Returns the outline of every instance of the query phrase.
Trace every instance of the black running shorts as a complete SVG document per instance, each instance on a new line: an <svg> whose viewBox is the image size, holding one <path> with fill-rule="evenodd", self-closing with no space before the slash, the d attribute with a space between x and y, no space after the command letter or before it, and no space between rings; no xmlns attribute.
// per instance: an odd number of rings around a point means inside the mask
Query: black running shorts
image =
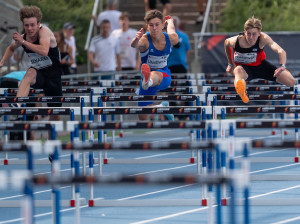
<svg viewBox="0 0 300 224"><path fill-rule="evenodd" d="M36 82L32 87L36 89L43 89L45 94L45 96L62 96L62 86L61 77L53 74L52 75L44 72L40 70L36 70L37 74L36 78ZM51 107L61 107L61 103L48 103L48 106Z"/></svg>
<svg viewBox="0 0 300 224"><path fill-rule="evenodd" d="M276 81L276 77L274 77L274 73L277 68L276 66L265 60L263 60L260 65L256 66L253 66L241 65L244 69L248 75L248 77L245 81L249 81L253 79L263 79L271 81Z"/></svg>

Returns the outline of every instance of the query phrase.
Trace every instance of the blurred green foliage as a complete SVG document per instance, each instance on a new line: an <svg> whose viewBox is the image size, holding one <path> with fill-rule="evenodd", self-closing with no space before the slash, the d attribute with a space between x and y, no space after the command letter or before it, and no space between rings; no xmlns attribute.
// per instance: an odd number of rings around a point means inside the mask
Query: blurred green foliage
<svg viewBox="0 0 300 224"><path fill-rule="evenodd" d="M42 23L47 24L52 31L60 30L65 22L72 22L76 26L74 35L76 39L76 43L78 52L79 53L76 59L78 64L82 64L86 63L87 58L87 54L84 48L91 18L93 7L94 1L90 0L22 0L24 5L34 5L38 6L41 10L43 14Z"/></svg>
<svg viewBox="0 0 300 224"><path fill-rule="evenodd" d="M246 20L254 15L257 18L261 19L263 27L263 31L300 31L300 18L298 14L300 10L300 0L227 0L227 7L224 9L219 31L228 32L241 32L244 28L244 24Z"/></svg>

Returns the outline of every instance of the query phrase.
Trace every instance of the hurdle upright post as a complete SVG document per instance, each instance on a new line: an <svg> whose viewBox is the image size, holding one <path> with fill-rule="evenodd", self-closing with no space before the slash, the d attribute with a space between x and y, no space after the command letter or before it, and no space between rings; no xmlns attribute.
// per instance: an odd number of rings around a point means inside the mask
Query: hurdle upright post
<svg viewBox="0 0 300 224"><path fill-rule="evenodd" d="M208 185L208 207L209 205L208 212L208 223L214 223L213 214L213 187L212 185ZM211 149L208 153L208 172L210 175L213 171L213 157ZM208 135L208 140L212 140L212 124L209 124L208 127L208 131L207 129Z"/></svg>
<svg viewBox="0 0 300 224"><path fill-rule="evenodd" d="M60 191L58 186L54 185L52 187L52 194L53 208L52 206L53 212L53 220L52 218L53 224L60 224ZM54 151L52 163L52 175L57 177L58 176L60 175L60 168L59 157L58 148L59 147L55 146ZM52 140L54 140L53 138Z"/></svg>
<svg viewBox="0 0 300 224"><path fill-rule="evenodd" d="M217 219L216 223L219 224L223 223L222 222L222 210L221 193L221 186L219 183L216 187L216 194L217 212ZM220 149L219 144L215 144L216 163L216 170L217 174L221 174L221 161Z"/></svg>
<svg viewBox="0 0 300 224"><path fill-rule="evenodd" d="M83 171L84 176L86 173L86 153L84 152L82 152L82 157ZM81 98L81 121L84 122L85 120L85 115L83 113L84 102L84 98ZM85 142L86 138L86 132L84 131L81 132L82 136L82 142Z"/></svg>
<svg viewBox="0 0 300 224"><path fill-rule="evenodd" d="M4 155L4 165L8 165L8 152L5 152ZM4 136L5 142L6 144L8 141L8 131L5 130L4 132ZM8 122L8 115L4 115L4 122ZM4 92L4 96L6 97L8 96L7 91L6 89Z"/></svg>
<svg viewBox="0 0 300 224"><path fill-rule="evenodd" d="M23 141L26 142L27 142L27 132L25 129L23 132ZM27 121L27 117L25 113L23 116L23 121L26 122ZM24 104L23 102L22 107L24 107L25 109L26 106L25 102Z"/></svg>
<svg viewBox="0 0 300 224"><path fill-rule="evenodd" d="M34 223L34 206L33 191L33 187L31 181L27 180L25 180L24 183L24 197L22 209L24 211L22 212L24 216L24 223Z"/></svg>
<svg viewBox="0 0 300 224"><path fill-rule="evenodd" d="M295 155L294 162L298 163L299 161L299 150L297 147L295 150ZM299 129L297 128L295 128L295 140L298 141L299 137ZM295 112L294 117L295 115L295 120L298 120L299 115L297 115L299 114ZM298 94L298 87L295 87L295 94ZM299 105L299 101L297 99L295 102L295 105Z"/></svg>
<svg viewBox="0 0 300 224"><path fill-rule="evenodd" d="M207 171L207 154L205 150L203 150L202 153L202 174L205 175L206 175ZM202 193L202 204L203 206L207 206L207 185L205 184L203 184ZM201 112L202 112L202 120L206 120L206 115L204 107ZM202 139L205 140L206 140L206 130L202 131ZM198 155L200 158L200 150L198 150Z"/></svg>
<svg viewBox="0 0 300 224"><path fill-rule="evenodd" d="M248 180L243 184L245 184L244 189L244 218L245 218L244 222L245 224L249 224L250 223L250 219L249 214L250 216L249 205L249 182ZM242 168L244 176L244 178L247 178L249 175L249 165L248 148L247 143L244 144L243 154L244 156L242 164Z"/></svg>

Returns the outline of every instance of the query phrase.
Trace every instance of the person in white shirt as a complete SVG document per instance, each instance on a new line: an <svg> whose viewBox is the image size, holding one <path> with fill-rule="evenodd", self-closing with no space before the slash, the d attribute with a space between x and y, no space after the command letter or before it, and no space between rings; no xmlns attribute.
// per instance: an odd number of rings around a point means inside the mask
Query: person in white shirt
<svg viewBox="0 0 300 224"><path fill-rule="evenodd" d="M131 41L135 36L137 32L137 30L135 29L129 28L129 22L130 22L129 18L130 16L128 12L123 12L120 17L119 20L121 27L121 29L114 30L112 33L112 37L113 36L119 40L120 46L120 50L121 64L122 70L139 70L140 68L141 63L139 55L137 50L136 49L131 47Z"/></svg>
<svg viewBox="0 0 300 224"><path fill-rule="evenodd" d="M119 18L121 14L121 12L117 10L118 8L119 1L117 0L108 0L106 1L108 10L99 13L98 18L95 16L91 16L94 18L95 24L99 27L103 20L107 20L110 22L111 30L110 32L112 32L116 29L120 29Z"/></svg>
<svg viewBox="0 0 300 224"><path fill-rule="evenodd" d="M72 49L73 62L70 67L70 70L71 74L77 74L76 54L77 49L76 48L76 41L74 36L74 32L75 26L70 22L68 22L64 24L63 28L63 32L65 37L65 41Z"/></svg>
<svg viewBox="0 0 300 224"><path fill-rule="evenodd" d="M103 20L100 26L100 34L92 38L91 43L89 49L89 59L94 67L94 72L101 72L110 71L121 70L120 49L119 43L118 39L110 34L110 22L107 20ZM110 78L110 76L102 76L102 79L106 79Z"/></svg>

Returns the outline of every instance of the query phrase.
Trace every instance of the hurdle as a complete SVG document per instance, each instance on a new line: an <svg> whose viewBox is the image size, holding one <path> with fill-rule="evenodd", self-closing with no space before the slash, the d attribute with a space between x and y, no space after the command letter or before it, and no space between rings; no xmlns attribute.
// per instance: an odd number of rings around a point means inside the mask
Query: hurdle
<svg viewBox="0 0 300 224"><path fill-rule="evenodd" d="M161 144L153 143L149 142L141 143L122 142L114 143L93 143L89 142L75 143L62 143L61 150L74 151L72 150L79 151L95 151L102 150L106 151L115 150L141 150L145 151L154 150L172 150L176 149L185 150L194 150L192 149L204 151L208 150L211 151L215 149L210 141L202 141L200 142L173 142ZM97 206L107 206L105 205L114 206L118 206L120 202L122 207L122 202L118 201L111 204L109 200L107 205L104 200L101 200L90 198L89 205L90 207ZM206 193L205 193L201 202L198 199L196 203L205 206L207 205ZM168 204L169 200L165 201L159 201L158 205L162 205L163 206ZM209 167L209 174L212 168L213 167ZM141 201L139 199L139 205L141 205ZM144 205L147 206L147 200ZM91 165L93 160L90 160ZM196 202L192 202L191 206L192 205ZM203 174L206 175L206 173Z"/></svg>
<svg viewBox="0 0 300 224"><path fill-rule="evenodd" d="M210 175L196 176L191 174L179 175L140 175L136 177L130 177L124 174L115 174L107 177L91 176L81 176L73 177L69 176L65 177L41 175L35 176L26 180L25 184L26 192L26 196L30 199L31 197L30 203L31 211L33 210L34 206L32 202L32 193L33 185L39 186L52 185L64 185L72 183L75 184L83 184L112 185L123 184L146 185L161 184L159 185L180 184L182 183L187 184L205 184L216 185L225 184L234 185L238 186L236 179L240 177L236 174L234 177L227 175L212 174ZM217 206L216 219L218 223L222 223L222 212L220 206L220 195L218 191L216 191ZM213 222L214 217L211 217L212 212L209 211L209 218L208 216L209 224ZM229 220L231 223L235 221L235 214L231 214L231 216L229 216ZM56 220L60 221L60 211L55 212L57 215ZM75 212L76 223L80 223L79 217ZM29 219L33 218L32 213L28 214ZM234 210L234 204L231 205L233 212ZM212 206L208 208L211 210L214 208ZM169 202L168 206L171 204Z"/></svg>
<svg viewBox="0 0 300 224"><path fill-rule="evenodd" d="M268 86L255 86L247 85L246 90L247 88L247 92L255 92L259 91L268 92L279 92L283 91L290 92L295 92L295 89L300 87L297 85L294 87L289 87L280 85ZM218 92L231 92L236 93L235 87L233 86L204 86L202 87L203 93L207 93L212 94ZM224 95L225 96L230 96L230 94L216 94L217 96L221 95L220 96ZM218 100L222 100L222 98L218 96ZM212 99L209 100L212 101Z"/></svg>
<svg viewBox="0 0 300 224"><path fill-rule="evenodd" d="M196 75L192 73L175 73L171 74L172 81L174 79L188 79L188 80L192 79L196 79ZM140 74L134 75L128 75L120 74L116 74L115 77L116 80L120 80L135 79L141 79L141 75Z"/></svg>
<svg viewBox="0 0 300 224"><path fill-rule="evenodd" d="M32 121L28 122L2 122L0 125L0 130L13 131L46 131L50 132L51 136L55 136L57 131L58 132L62 131L64 130L63 125L63 121L43 121L35 122ZM8 160L8 158L4 158L6 159L0 160L0 165L21 165L25 164L25 161L21 160ZM50 165L49 161L38 160L34 160L33 163L35 165L46 164Z"/></svg>
<svg viewBox="0 0 300 224"><path fill-rule="evenodd" d="M112 88L104 87L91 87L91 88L82 86L84 87L76 88L63 88L62 91L63 94L72 94L91 93L92 90L95 94L101 94L108 93L106 94L115 93L135 93L135 88L127 87L110 87ZM170 87L164 90L160 90L159 92L168 93L180 93L184 94L197 93L198 91L198 87L196 86L190 86L186 87ZM16 95L18 89L14 88L0 88L0 95L4 96L4 95L6 91L8 96L12 96ZM45 92L41 89L30 89L29 95L36 94L41 94Z"/></svg>
<svg viewBox="0 0 300 224"><path fill-rule="evenodd" d="M11 152L26 153L28 158L27 159L27 167L28 173L27 175L23 172L19 175L21 180L22 179L21 177L24 173L24 175L23 179L28 176L33 176L33 172L34 162L33 155L38 154L46 153L48 152L49 153L54 151L53 147L57 146L57 142L56 144L55 141L50 141L49 146L51 145L50 150L46 148L44 148L42 142L40 141L29 141L25 143L21 142L6 143L0 144L0 151L7 152ZM0 207L21 207L22 202L19 200L7 200L3 201L0 201ZM51 207L53 202L52 200L35 200L35 202L34 203L36 207ZM63 200L61 201L60 202L60 206L67 207L71 206L70 205L70 201L68 200ZM58 172L59 167L54 164L52 167L52 172ZM85 199L83 198L82 197L79 201L80 204L85 204Z"/></svg>
<svg viewBox="0 0 300 224"><path fill-rule="evenodd" d="M198 86L204 85L202 86L209 85L233 85L234 83L234 79L213 79L211 80L198 80L197 85L198 83ZM262 79L256 79L254 80L246 81L246 84L257 85L277 85L279 84L274 81L270 81Z"/></svg>
<svg viewBox="0 0 300 224"><path fill-rule="evenodd" d="M139 86L140 84L140 79L135 80L131 79L127 80L113 80L89 81L69 81L62 82L62 86L93 86L106 87L125 86ZM177 79L179 80L172 80L170 85L171 87L180 86L193 86L197 85L196 80L193 79L191 80Z"/></svg>

